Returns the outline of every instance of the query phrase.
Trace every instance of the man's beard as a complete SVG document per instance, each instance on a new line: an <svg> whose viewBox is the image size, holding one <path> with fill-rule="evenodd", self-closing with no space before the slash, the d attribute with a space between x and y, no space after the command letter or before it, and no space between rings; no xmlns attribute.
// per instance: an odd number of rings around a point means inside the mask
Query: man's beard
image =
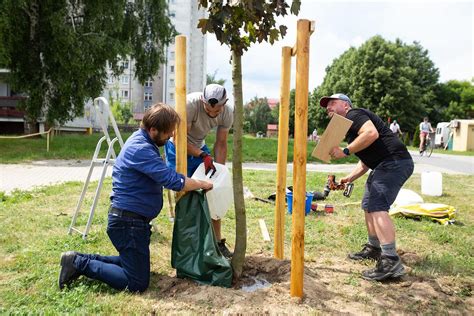
<svg viewBox="0 0 474 316"><path fill-rule="evenodd" d="M159 147L164 146L169 139L169 138L164 140L159 138L159 135L155 136L157 137L152 138L153 142Z"/></svg>

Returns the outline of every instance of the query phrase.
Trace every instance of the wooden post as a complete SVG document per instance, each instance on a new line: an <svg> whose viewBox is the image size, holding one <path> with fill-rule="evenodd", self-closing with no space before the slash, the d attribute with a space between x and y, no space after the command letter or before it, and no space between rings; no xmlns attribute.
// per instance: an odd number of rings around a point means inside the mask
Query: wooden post
<svg viewBox="0 0 474 316"><path fill-rule="evenodd" d="M49 146L50 136L51 128L47 133L47 152L49 152Z"/></svg>
<svg viewBox="0 0 474 316"><path fill-rule="evenodd" d="M175 82L175 90L176 110L181 119L181 122L177 128L177 131L174 138L176 151L176 171L187 176L187 129L186 106L186 36L182 35L178 35L175 39L175 44L176 50L175 54L176 58L175 67L176 71Z"/></svg>
<svg viewBox="0 0 474 316"><path fill-rule="evenodd" d="M304 237L305 215L306 183L307 138L308 98L309 60L309 41L311 29L311 22L308 20L298 20L297 25L296 80L295 119L293 174L293 200L292 223L292 246L290 295L293 297L303 297L304 258Z"/></svg>
<svg viewBox="0 0 474 316"><path fill-rule="evenodd" d="M282 61L280 95L279 115L278 136L277 176L276 200L275 215L274 240L274 256L278 259L283 259L284 255L284 233L285 211L286 180L287 172L288 135L289 125L289 110L290 88L291 66L291 47L282 47Z"/></svg>

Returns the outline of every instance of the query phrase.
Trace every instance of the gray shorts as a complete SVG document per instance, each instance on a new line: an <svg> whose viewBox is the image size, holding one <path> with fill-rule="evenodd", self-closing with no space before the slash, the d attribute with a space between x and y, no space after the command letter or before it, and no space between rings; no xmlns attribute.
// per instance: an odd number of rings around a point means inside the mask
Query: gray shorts
<svg viewBox="0 0 474 316"><path fill-rule="evenodd" d="M408 178L412 175L414 168L413 159L404 159L405 160L382 161L375 169L371 171L365 185L365 190L362 202L362 209L367 212L388 211L395 200L401 188Z"/></svg>

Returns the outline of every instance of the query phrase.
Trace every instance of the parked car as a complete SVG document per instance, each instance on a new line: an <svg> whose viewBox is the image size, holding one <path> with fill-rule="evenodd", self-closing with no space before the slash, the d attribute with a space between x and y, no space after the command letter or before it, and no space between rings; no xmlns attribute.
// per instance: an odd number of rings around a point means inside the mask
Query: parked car
<svg viewBox="0 0 474 316"><path fill-rule="evenodd" d="M450 123L448 122L441 122L436 125L435 141L435 147L445 147L446 144L448 140L450 132Z"/></svg>

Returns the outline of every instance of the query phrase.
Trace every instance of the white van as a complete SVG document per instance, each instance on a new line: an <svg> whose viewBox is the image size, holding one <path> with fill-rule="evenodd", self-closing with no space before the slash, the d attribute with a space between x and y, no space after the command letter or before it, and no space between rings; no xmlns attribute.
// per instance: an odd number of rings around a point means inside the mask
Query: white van
<svg viewBox="0 0 474 316"><path fill-rule="evenodd" d="M436 125L435 141L435 147L444 147L446 144L448 140L450 132L450 123L448 122L441 122Z"/></svg>

